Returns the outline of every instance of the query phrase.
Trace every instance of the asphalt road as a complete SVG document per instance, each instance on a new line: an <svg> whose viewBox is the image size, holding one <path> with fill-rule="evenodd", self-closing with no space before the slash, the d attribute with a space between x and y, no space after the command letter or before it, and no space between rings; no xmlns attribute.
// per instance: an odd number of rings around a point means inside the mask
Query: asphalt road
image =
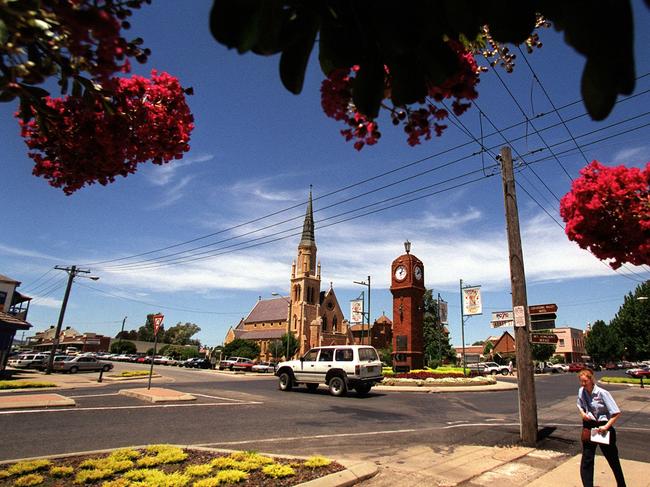
<svg viewBox="0 0 650 487"><path fill-rule="evenodd" d="M198 401L179 403L151 404L118 394L120 388L143 387L143 383L121 383L92 388L60 391L63 395L75 398L77 407L65 409L0 411L0 460L156 443L189 444L287 454L323 454L333 457L372 458L376 455L413 445L426 445L439 448L462 444L505 445L517 443L519 431L517 391L436 394L371 392L367 397L359 397L353 392L342 398L332 398L324 387L311 394L301 387L289 393L279 391L274 376L235 376L206 371L156 367L165 377L165 382L156 384L195 395ZM574 400L578 385L575 374L536 376L539 427L544 440L539 444L544 448L574 453L578 451L579 421ZM612 385L608 387L624 412L618 426L621 457L650 463L647 440L650 429L650 391ZM118 368L138 368L119 364Z"/></svg>

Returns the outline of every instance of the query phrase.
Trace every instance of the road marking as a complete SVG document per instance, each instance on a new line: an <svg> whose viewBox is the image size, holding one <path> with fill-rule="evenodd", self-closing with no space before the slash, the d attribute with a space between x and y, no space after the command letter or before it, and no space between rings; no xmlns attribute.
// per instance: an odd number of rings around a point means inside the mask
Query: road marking
<svg viewBox="0 0 650 487"><path fill-rule="evenodd" d="M259 405L264 404L263 402L253 401L248 401L244 402L230 402L216 403L194 404L163 404L145 405L123 406L101 407L91 407L48 409L5 410L0 412L0 415L44 413L52 413L78 411L94 411L99 410L103 411L114 410L135 409L156 408L169 408L192 407L236 406L245 405Z"/></svg>
<svg viewBox="0 0 650 487"><path fill-rule="evenodd" d="M244 402L244 400L225 397L215 396L203 394L195 393L189 393L195 396L209 398L213 399L228 400L233 401Z"/></svg>
<svg viewBox="0 0 650 487"><path fill-rule="evenodd" d="M458 421L450 421L446 422L446 424L451 425L466 423L468 423L468 421L464 420L460 420Z"/></svg>
<svg viewBox="0 0 650 487"><path fill-rule="evenodd" d="M103 394L90 394L86 395L70 396L64 396L66 397L73 398L73 399L77 398L94 397L99 397L110 396L121 395L118 393L107 393Z"/></svg>

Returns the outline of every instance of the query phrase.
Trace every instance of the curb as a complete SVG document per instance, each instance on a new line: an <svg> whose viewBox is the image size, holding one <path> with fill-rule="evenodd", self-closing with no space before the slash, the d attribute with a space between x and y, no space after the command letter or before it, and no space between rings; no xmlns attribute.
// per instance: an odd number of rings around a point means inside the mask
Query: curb
<svg viewBox="0 0 650 487"><path fill-rule="evenodd" d="M13 395L6 398L10 400L0 401L0 409L10 409L22 408L45 407L76 406L76 402L72 399L58 394L32 394L30 395Z"/></svg>
<svg viewBox="0 0 650 487"><path fill-rule="evenodd" d="M378 472L378 467L373 463L354 460L332 460L340 464L346 469L314 480L297 484L293 487L344 487L351 486L375 476ZM103 454L111 452L126 447L115 448L44 456L10 460L0 461L0 466L14 463L20 461L31 461L41 459L63 459L73 457ZM170 444L169 445L191 450L204 451L229 454L240 450L219 449L199 446ZM289 455L283 455L260 452L260 454L274 458L305 460L309 457ZM128 448L143 449L149 445L129 446Z"/></svg>
<svg viewBox="0 0 650 487"><path fill-rule="evenodd" d="M157 387L153 387L149 389L143 388L123 389L119 391L119 394L132 397L154 403L176 401L191 401L196 400L196 397L190 394L164 388Z"/></svg>

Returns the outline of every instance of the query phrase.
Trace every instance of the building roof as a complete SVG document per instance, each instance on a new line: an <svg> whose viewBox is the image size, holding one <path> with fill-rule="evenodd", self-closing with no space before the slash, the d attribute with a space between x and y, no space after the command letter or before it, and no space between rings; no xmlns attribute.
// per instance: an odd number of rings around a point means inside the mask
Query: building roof
<svg viewBox="0 0 650 487"><path fill-rule="evenodd" d="M4 312L0 312L0 326L6 326L12 328L23 330L27 330L33 326L31 324L12 315Z"/></svg>
<svg viewBox="0 0 650 487"><path fill-rule="evenodd" d="M0 274L0 282L12 283L15 284L20 285L20 281L17 281L7 276Z"/></svg>
<svg viewBox="0 0 650 487"><path fill-rule="evenodd" d="M249 331L243 330L235 330L235 338L242 339L253 340L276 339L280 339L285 333L286 335L286 330L280 329L269 329L265 330L253 330Z"/></svg>
<svg viewBox="0 0 650 487"><path fill-rule="evenodd" d="M392 321L384 314L382 314L382 316L376 319L375 322L376 323L387 324L391 324L392 326Z"/></svg>
<svg viewBox="0 0 650 487"><path fill-rule="evenodd" d="M12 302L12 304L18 304L26 301L30 301L34 298L25 295L17 291L14 291Z"/></svg>
<svg viewBox="0 0 650 487"><path fill-rule="evenodd" d="M260 300L259 299L249 314L244 320L244 323L271 322L286 321L288 317L288 302L287 298L280 297L272 299Z"/></svg>

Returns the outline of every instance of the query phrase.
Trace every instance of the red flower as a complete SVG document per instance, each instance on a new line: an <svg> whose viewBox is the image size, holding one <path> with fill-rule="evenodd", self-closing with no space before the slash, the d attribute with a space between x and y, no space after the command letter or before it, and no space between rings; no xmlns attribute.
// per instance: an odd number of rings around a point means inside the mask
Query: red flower
<svg viewBox="0 0 650 487"><path fill-rule="evenodd" d="M185 100L185 93L178 80L169 74L152 71L151 79L135 76L128 79L113 78L109 81L111 88L109 99L92 98L90 102L79 97L47 98L47 106L57 114L52 117L38 117L26 122L20 119L21 133L30 150L29 156L36 162L33 174L48 179L51 186L60 187L68 195L87 184L99 183L103 185L113 182L118 175L124 176L136 172L137 164L150 160L157 165L179 158L190 149L188 144L193 126L193 118Z"/></svg>
<svg viewBox="0 0 650 487"><path fill-rule="evenodd" d="M573 182L571 191L562 198L560 206L560 213L566 224L565 231L570 240L575 241L582 248L588 249L601 260L611 259L610 266L615 269L626 262L636 265L650 264L650 162L646 164L645 169L604 166L597 161L593 162L581 170L581 176Z"/></svg>

